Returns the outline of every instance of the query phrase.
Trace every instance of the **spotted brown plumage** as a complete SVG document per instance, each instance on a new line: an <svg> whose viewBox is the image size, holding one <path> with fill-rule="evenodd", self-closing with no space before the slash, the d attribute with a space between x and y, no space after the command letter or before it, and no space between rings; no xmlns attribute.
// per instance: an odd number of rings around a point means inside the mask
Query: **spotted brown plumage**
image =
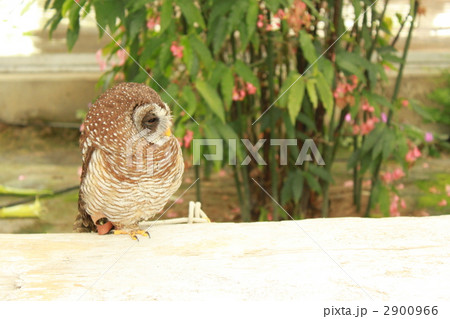
<svg viewBox="0 0 450 319"><path fill-rule="evenodd" d="M78 232L95 231L105 222L111 222L116 230L131 231L137 230L139 221L150 218L162 211L169 198L180 187L184 166L180 147L176 138L169 133L172 125L170 110L155 91L143 84L133 83L122 83L103 93L89 110L84 123L84 130L80 138L80 144L83 160L78 207L79 212L74 224L74 230Z"/></svg>

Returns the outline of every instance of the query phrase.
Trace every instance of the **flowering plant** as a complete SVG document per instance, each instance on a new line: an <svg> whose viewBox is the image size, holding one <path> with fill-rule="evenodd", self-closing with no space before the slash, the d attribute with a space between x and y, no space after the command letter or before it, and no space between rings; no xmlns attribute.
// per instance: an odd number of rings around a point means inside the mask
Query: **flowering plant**
<svg viewBox="0 0 450 319"><path fill-rule="evenodd" d="M294 217L314 216L317 210L325 217L329 212L329 187L333 180L331 172L336 153L345 138L352 140L353 154L349 160L349 167L353 170L354 204L361 210L361 186L365 178L371 180L371 193L365 216L379 203L385 214L389 214L389 205L385 205L391 195L388 184L401 175L397 170L394 177L385 174L380 178L382 163L394 158L405 171L420 154L417 145L424 142L398 126L395 119L396 111L411 102L399 97L398 93L419 2L412 0L409 15L396 15L401 28L395 35L386 13L387 1L376 8L371 1L272 0L208 1L171 0L153 1L53 0L46 3L55 12L49 23L51 33L63 18L68 18L67 42L70 50L78 38L79 20L95 10L100 35L109 34L113 41L98 52L99 62L103 55L118 60L102 77L101 82L106 87L115 81L145 82L161 93L163 100L173 105L176 135L185 137L179 142L188 149L194 137L233 139L245 138L255 143L259 139L312 139L317 142L326 165L321 167L309 162L299 166L289 163L285 165L277 163L278 151L267 143L261 147L261 156L269 166L260 166L253 162L243 164L245 149L239 144L236 151L239 163L232 167L243 220L256 219L262 211L265 218L279 220L289 210ZM375 92L378 81L387 81L386 67L398 71L393 97L387 98L383 92ZM398 55L395 47L400 30L409 29L402 55ZM302 146L300 142L289 149L288 158L295 159ZM269 191L275 202L260 191L259 186ZM219 168L228 163L226 155L224 161L215 164ZM351 13L351 18L344 18L343 9ZM207 162L206 173L212 165ZM100 62L103 70L107 62Z"/></svg>

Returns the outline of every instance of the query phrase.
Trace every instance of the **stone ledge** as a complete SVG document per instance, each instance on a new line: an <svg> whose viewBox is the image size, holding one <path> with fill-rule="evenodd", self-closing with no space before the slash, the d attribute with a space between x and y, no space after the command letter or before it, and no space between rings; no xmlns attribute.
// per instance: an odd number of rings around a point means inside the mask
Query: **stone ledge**
<svg viewBox="0 0 450 319"><path fill-rule="evenodd" d="M368 295L376 301L424 299L438 301L450 300L448 264L450 260L450 216L416 218L408 217L377 219L350 218L305 220L294 222L226 223L156 226L151 229L152 239L142 238L138 243L125 236L101 236L94 234L28 234L18 235L0 234L2 253L0 257L0 300L75 300L132 300L305 300L370 301Z"/></svg>

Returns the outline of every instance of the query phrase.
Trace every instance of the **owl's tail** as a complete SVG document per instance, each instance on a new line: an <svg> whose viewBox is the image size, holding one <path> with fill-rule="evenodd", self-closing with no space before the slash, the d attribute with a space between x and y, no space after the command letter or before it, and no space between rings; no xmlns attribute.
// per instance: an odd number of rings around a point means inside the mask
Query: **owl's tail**
<svg viewBox="0 0 450 319"><path fill-rule="evenodd" d="M73 226L73 231L78 233L89 232L94 232L96 231L96 227L89 215L88 218L83 218L83 215L80 213L78 213L75 219Z"/></svg>

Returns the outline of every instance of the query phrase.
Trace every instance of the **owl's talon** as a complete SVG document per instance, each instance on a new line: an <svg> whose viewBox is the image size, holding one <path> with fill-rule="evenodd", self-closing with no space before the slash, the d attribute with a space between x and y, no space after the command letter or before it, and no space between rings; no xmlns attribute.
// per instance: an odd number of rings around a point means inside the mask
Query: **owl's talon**
<svg viewBox="0 0 450 319"><path fill-rule="evenodd" d="M142 230L129 230L131 231L123 230L114 230L113 234L115 235L122 234L126 234L130 235L133 240L135 240L139 241L139 239L137 235L148 236L150 239L150 233L146 231Z"/></svg>

